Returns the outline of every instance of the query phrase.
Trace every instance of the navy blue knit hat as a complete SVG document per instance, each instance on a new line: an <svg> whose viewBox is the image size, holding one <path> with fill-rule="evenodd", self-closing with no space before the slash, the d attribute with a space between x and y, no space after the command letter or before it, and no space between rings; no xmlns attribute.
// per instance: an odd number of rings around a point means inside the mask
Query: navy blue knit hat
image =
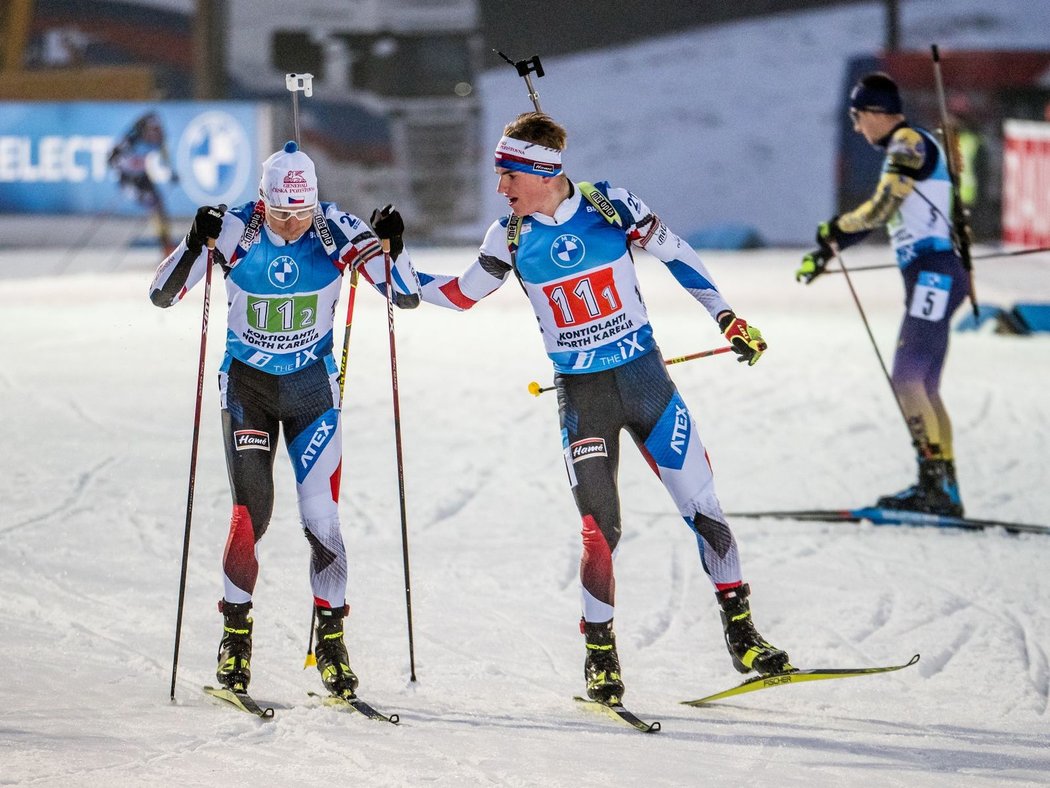
<svg viewBox="0 0 1050 788"><path fill-rule="evenodd" d="M880 72L865 75L853 88L850 95L850 107L856 110L878 112L888 114L900 114L902 110L902 103L897 85L888 75Z"/></svg>

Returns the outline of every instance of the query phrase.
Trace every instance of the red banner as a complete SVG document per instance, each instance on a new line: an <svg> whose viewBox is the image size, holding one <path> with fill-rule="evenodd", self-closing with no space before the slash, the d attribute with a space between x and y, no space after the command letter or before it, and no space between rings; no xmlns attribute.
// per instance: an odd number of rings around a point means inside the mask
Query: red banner
<svg viewBox="0 0 1050 788"><path fill-rule="evenodd" d="M1026 248L1036 248L1050 245L1050 123L1008 120L1004 122L1002 225L1004 242Z"/></svg>

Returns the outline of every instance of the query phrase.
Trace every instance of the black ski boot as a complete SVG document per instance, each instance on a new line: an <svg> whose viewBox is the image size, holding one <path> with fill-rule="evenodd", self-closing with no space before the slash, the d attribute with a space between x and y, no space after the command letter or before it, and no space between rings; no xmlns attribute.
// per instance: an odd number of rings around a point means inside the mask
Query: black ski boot
<svg viewBox="0 0 1050 788"><path fill-rule="evenodd" d="M620 704L625 689L621 678L612 620L602 623L589 623L581 620L581 630L585 637L586 646L585 675L587 694L591 700L612 705Z"/></svg>
<svg viewBox="0 0 1050 788"><path fill-rule="evenodd" d="M897 494L878 499L877 506L883 508L958 517L963 517L963 510L953 461L938 459L919 459L919 483Z"/></svg>
<svg viewBox="0 0 1050 788"><path fill-rule="evenodd" d="M348 612L348 606L336 609L320 608L315 609L317 620L315 653L317 661L317 666L326 689L332 694L342 696L353 695L360 681L350 667L348 653L343 639L344 633L343 621Z"/></svg>
<svg viewBox="0 0 1050 788"><path fill-rule="evenodd" d="M235 604L222 600L218 605L224 619L223 636L219 646L216 676L219 683L228 689L238 692L246 691L251 677L250 662L252 650L252 633L253 621L248 614L252 606L251 602Z"/></svg>
<svg viewBox="0 0 1050 788"><path fill-rule="evenodd" d="M792 670L787 653L767 642L756 630L752 619L750 607L747 598L750 593L749 585L745 584L734 588L716 592L716 596L722 609L721 614L726 644L735 668L741 673L747 673L753 670L762 675L767 675Z"/></svg>

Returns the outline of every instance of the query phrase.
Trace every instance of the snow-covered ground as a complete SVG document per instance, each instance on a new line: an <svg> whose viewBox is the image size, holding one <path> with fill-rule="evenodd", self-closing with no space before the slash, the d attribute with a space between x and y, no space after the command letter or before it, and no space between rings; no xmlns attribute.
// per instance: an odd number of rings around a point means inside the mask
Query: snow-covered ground
<svg viewBox="0 0 1050 788"><path fill-rule="evenodd" d="M214 297L177 699L168 700L183 532L202 292L166 312L148 303L149 253L132 251L116 273L92 250L62 276L0 280L8 362L0 370L0 406L6 425L0 471L0 785L297 785L343 781L373 785L544 785L1023 786L1050 783L1047 537L776 521L734 521L759 628L803 667L899 663L921 652L918 666L887 676L784 687L697 710L677 703L738 682L722 643L716 605L690 533L636 451L626 446L620 480L626 530L618 559L617 625L629 705L664 728L648 737L573 705L583 680L578 600L579 523L562 467L555 400L526 393L528 381L550 382L550 372L525 299L513 283L466 315L425 307L396 315L418 682L410 685L384 302L368 291L358 297L345 411L343 521L351 562L349 649L366 697L404 720L397 729L322 708L305 693L321 686L316 671L302 672L310 610L306 544L296 520L291 470L278 458L276 510L259 554L253 692L278 712L269 724L220 706L198 689L212 680L219 628L220 562L231 507L221 447L215 378L224 326L219 286ZM754 369L720 356L674 366L671 371L700 425L725 508L855 506L910 483L914 470L905 433L841 275L802 288L792 280L798 250L704 256L737 311L764 330L771 349ZM1049 523L1050 336L1016 337L982 332L954 334L943 390L955 421L959 472L968 514ZM667 356L720 345L717 328L656 262L643 258L639 268L656 331ZM1050 299L1045 259L979 264L981 300L996 303ZM888 270L853 277L884 355L890 356L900 310L900 276ZM420 270L459 271L473 251L418 252ZM0 255L0 271L38 262L49 271L46 253ZM886 261L888 251L868 248L847 256L854 266Z"/></svg>

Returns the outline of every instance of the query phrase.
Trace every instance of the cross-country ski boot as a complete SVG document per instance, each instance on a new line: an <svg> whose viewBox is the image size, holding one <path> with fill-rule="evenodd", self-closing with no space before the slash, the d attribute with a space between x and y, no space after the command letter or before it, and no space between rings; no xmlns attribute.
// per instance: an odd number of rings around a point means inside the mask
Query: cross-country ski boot
<svg viewBox="0 0 1050 788"><path fill-rule="evenodd" d="M918 483L897 494L878 498L877 506L881 508L959 517L963 517L963 509L953 462L949 460L924 458L919 460L919 474Z"/></svg>
<svg viewBox="0 0 1050 788"><path fill-rule="evenodd" d="M359 681L349 665L349 659L344 640L344 632L343 621L348 612L348 605L335 609L316 607L315 611L317 619L315 654L317 661L317 666L326 689L332 694L342 697L353 696L358 685Z"/></svg>
<svg viewBox="0 0 1050 788"><path fill-rule="evenodd" d="M236 604L223 600L218 604L224 620L223 635L219 646L216 678L221 685L235 692L246 692L251 677L250 662L252 650L252 635L253 619L248 615L252 606L251 602Z"/></svg>
<svg viewBox="0 0 1050 788"><path fill-rule="evenodd" d="M585 675L587 694L591 700L610 705L615 705L621 703L625 688L621 678L612 620L601 623L592 623L581 620L581 630L585 637L586 646Z"/></svg>
<svg viewBox="0 0 1050 788"><path fill-rule="evenodd" d="M747 673L753 670L763 676L792 670L787 653L769 643L757 632L752 619L750 607L747 598L750 593L749 585L744 584L737 587L716 592L716 596L721 607L721 618L723 625L726 644L736 670L741 673Z"/></svg>

